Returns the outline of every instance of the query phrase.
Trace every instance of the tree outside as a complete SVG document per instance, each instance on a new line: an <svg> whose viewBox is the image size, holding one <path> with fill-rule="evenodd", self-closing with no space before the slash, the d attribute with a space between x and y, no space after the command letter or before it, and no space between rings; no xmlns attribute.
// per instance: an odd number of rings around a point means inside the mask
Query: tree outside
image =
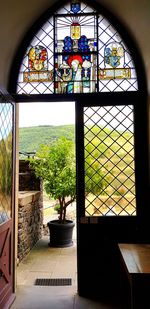
<svg viewBox="0 0 150 309"><path fill-rule="evenodd" d="M60 206L60 212L59 219L60 223L65 222L66 218L66 210L67 206L71 204L75 200L76 196L76 174L75 157L75 153L74 144L72 141L68 140L64 137L62 137L49 146L45 145L41 145L39 149L36 154L36 158L30 160L30 165L34 168L36 176L42 178L44 185L45 190L48 195L58 201Z"/></svg>
<svg viewBox="0 0 150 309"><path fill-rule="evenodd" d="M69 140L64 137L57 139L52 145L41 145L39 149L36 154L36 159L30 159L30 163L32 167L35 171L36 176L41 178L43 181L45 190L48 195L59 202L60 209L59 216L59 222L61 223L65 222L66 218L66 209L71 203L75 201L76 197L76 176L75 153L75 146L73 141ZM95 173L91 164L92 157L88 156L86 160L86 165L89 165L86 169L85 181L86 185L86 196L90 193L97 194L102 194L104 191L108 181L105 181L105 172L100 170L100 166L98 161L94 163L94 168L99 169L99 174ZM95 184L93 187L93 179ZM88 148L88 144L86 147Z"/></svg>

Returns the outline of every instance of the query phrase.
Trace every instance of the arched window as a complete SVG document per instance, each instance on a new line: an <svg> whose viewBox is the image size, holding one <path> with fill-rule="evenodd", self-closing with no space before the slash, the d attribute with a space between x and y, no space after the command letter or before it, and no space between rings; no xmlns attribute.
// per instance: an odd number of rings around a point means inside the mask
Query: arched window
<svg viewBox="0 0 150 309"><path fill-rule="evenodd" d="M143 216L144 208L146 213L148 175L147 160L147 124L146 87L144 71L141 57L136 45L129 35L113 16L104 9L93 3L92 6L78 0L72 0L60 8L50 9L30 30L22 44L13 64L10 77L9 90L17 101L37 101L74 100L76 104L77 166L77 187L79 210L80 217L106 217L111 216L128 217ZM145 169L141 168L144 159ZM139 152L142 148L142 156Z"/></svg>
<svg viewBox="0 0 150 309"><path fill-rule="evenodd" d="M65 5L56 11L41 27L39 31L35 34L26 51L21 66L17 86L17 94L51 94L55 93L60 94L105 92L128 91L136 91L138 87L136 72L134 64L129 50L121 37L109 20L96 10L82 2L75 0Z"/></svg>

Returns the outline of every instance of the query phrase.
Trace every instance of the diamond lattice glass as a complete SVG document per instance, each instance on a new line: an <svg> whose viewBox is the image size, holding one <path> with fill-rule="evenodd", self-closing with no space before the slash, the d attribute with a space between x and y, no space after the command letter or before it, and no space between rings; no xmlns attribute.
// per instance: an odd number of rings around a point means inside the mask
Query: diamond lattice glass
<svg viewBox="0 0 150 309"><path fill-rule="evenodd" d="M84 107L84 137L85 171L85 206L86 216L130 216L136 215L135 184L134 146L133 108L133 106L128 106Z"/></svg>
<svg viewBox="0 0 150 309"><path fill-rule="evenodd" d="M12 104L8 103L0 103L0 224L6 221L10 218L11 214L11 194L12 174L12 107L13 109Z"/></svg>

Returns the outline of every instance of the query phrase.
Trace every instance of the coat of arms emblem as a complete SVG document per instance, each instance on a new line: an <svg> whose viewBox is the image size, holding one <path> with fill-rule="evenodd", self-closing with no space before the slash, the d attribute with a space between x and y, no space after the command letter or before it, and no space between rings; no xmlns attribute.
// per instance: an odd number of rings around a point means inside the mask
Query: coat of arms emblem
<svg viewBox="0 0 150 309"><path fill-rule="evenodd" d="M120 66L121 64L121 58L125 57L124 56L124 50L122 46L123 45L121 45L116 42L115 42L108 44L105 48L104 52L104 56L105 66L109 65L110 66L113 68L116 68Z"/></svg>

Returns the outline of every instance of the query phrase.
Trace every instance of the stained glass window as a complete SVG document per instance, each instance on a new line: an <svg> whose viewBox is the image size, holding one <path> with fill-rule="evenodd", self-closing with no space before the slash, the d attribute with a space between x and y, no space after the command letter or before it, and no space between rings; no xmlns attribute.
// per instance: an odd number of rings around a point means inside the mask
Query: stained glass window
<svg viewBox="0 0 150 309"><path fill-rule="evenodd" d="M34 37L24 56L20 69L18 81L17 93L39 94L56 93L86 93L101 92L124 91L135 91L138 89L136 73L130 53L119 34L106 18L90 7L78 0L70 2L60 9L45 23Z"/></svg>

